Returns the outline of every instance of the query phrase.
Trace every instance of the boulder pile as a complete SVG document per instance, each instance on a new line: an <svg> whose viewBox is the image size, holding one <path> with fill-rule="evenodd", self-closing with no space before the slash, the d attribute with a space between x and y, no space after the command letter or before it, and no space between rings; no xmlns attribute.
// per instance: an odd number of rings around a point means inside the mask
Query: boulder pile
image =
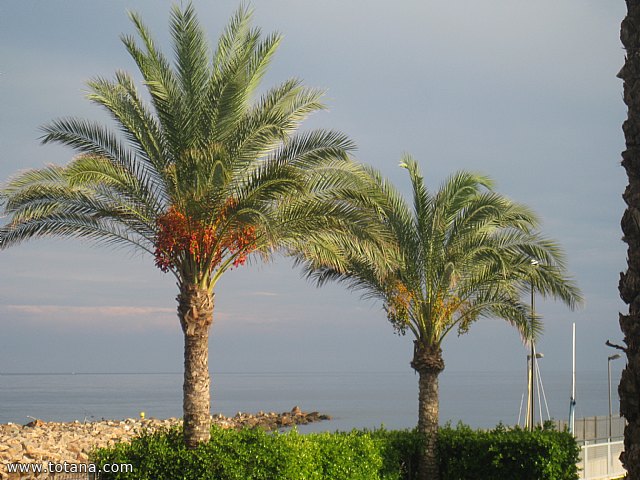
<svg viewBox="0 0 640 480"><path fill-rule="evenodd" d="M25 425L12 423L0 424L0 480L12 479L48 478L48 475L9 474L7 464L22 463L26 464L71 463L79 464L88 462L88 455L91 450L128 441L145 431L155 431L159 429L168 428L181 424L182 420L178 418L160 419L137 419L130 418L119 421L107 420L92 422L47 422L37 419ZM330 419L328 415L321 414L317 412L306 413L296 406L290 412L250 414L239 412L233 417L218 415L212 416L212 423L224 428L260 428L275 430Z"/></svg>

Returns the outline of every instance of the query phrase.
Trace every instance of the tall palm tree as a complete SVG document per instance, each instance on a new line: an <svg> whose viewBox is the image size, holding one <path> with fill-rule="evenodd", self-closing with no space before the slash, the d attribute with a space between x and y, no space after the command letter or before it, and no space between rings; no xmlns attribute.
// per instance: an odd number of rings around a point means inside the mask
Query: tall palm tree
<svg viewBox="0 0 640 480"><path fill-rule="evenodd" d="M578 289L566 276L562 253L557 245L536 233L538 222L531 210L493 191L491 181L487 177L462 171L450 177L436 193L427 191L417 163L407 156L400 165L408 170L413 190L413 205L409 206L393 187L373 171L372 178L378 192L377 199L380 218L387 230L387 245L372 256L369 249L362 249L357 239L342 238L324 243L324 253L315 257L307 252L298 253L297 259L320 284L330 280L342 281L352 288L362 290L365 295L382 300L388 318L399 333L410 332L414 338L414 352L411 366L419 375L419 409L418 430L424 437L419 470L421 479L439 479L439 472L436 445L439 415L438 378L443 369L442 342L449 332L466 333L473 322L485 316L504 319L518 329L524 339L532 340L542 328L539 319L532 316L529 306L522 300L532 285L539 294L557 297L572 308L581 299Z"/></svg>
<svg viewBox="0 0 640 480"><path fill-rule="evenodd" d="M172 63L158 49L138 14L129 14L139 38L122 35L122 42L140 70L150 103L137 91L133 77L119 70L113 79L98 78L89 82L89 100L108 111L117 128L113 129L88 120L70 118L58 120L44 127L43 143L56 142L70 147L78 154L67 166L49 166L17 174L2 187L0 200L10 221L0 231L0 248L6 248L32 238L54 235L87 239L103 244L128 246L153 254L157 267L176 276L179 289L177 310L184 337L184 381L183 396L185 442L190 448L210 438L210 379L208 365L208 338L213 319L215 286L224 273L245 263L249 255L268 256L287 240L332 229L359 225L362 216L349 199L349 190L361 171L347 156L353 144L341 133L317 130L298 135L295 130L309 114L322 108L321 91L304 87L299 80L288 80L257 98L256 90L280 42L279 34L264 35L251 25L251 11L238 8L212 53L191 4L182 9L173 7L169 21L175 55Z"/></svg>
<svg viewBox="0 0 640 480"><path fill-rule="evenodd" d="M624 452L620 455L629 480L640 480L640 291L640 195L640 36L637 29L640 24L640 0L626 0L628 12L621 26L621 40L626 52L625 64L618 75L623 81L624 91L624 101L628 108L628 117L623 126L627 149L622 154L622 164L628 176L628 185L623 196L627 207L622 218L621 226L628 249L627 260L627 271L620 276L619 292L622 299L629 307L628 314L620 314L619 321L626 347L620 347L626 353L627 361L618 389L620 398L620 412L627 420L624 436Z"/></svg>

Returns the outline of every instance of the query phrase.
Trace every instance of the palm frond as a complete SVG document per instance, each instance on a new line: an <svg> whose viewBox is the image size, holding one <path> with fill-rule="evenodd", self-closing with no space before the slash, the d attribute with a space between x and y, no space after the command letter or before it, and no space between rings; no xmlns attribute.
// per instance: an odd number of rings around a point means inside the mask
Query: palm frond
<svg viewBox="0 0 640 480"><path fill-rule="evenodd" d="M279 250L291 251L305 244L338 266L348 249L349 236L361 237L361 251L371 255L380 248L377 236L387 227L373 220L381 215L371 198L363 171L348 157L354 146L349 138L338 132L320 130L295 134L307 116L323 108L321 90L306 87L297 79L287 80L256 98L256 92L282 39L278 33L266 35L251 25L252 11L244 6L238 8L212 52L191 3L183 7L173 7L169 21L173 50L171 59L162 53L138 13L129 13L135 34L121 36L122 43L138 68L149 97L136 88L137 79L118 70L112 78L96 78L90 81L88 99L110 115L114 128L75 118L57 120L44 127L44 143L55 142L71 147L79 155L65 167L49 167L19 174L0 189L0 203L10 220L0 233L1 248L38 236L59 235L84 238L109 244L128 244L153 253L180 278L211 289L224 272L251 253L265 258ZM239 235L246 235L250 242L238 242Z"/></svg>
<svg viewBox="0 0 640 480"><path fill-rule="evenodd" d="M138 14L131 12L129 15L144 46L144 50L138 46L133 36L127 35L121 36L122 42L137 66L144 79L153 106L165 137L165 141L167 150L166 154L175 158L179 153L185 143L184 132L181 128L184 120L184 106L183 97L178 80L168 60L156 47L151 35ZM166 160L171 161L171 157Z"/></svg>
<svg viewBox="0 0 640 480"><path fill-rule="evenodd" d="M161 172L166 166L166 142L159 124L140 97L133 80L126 72L117 71L115 77L115 81L98 78L88 82L91 92L88 96L89 100L106 109L109 113L120 126L120 130L136 149L137 154L157 172Z"/></svg>
<svg viewBox="0 0 640 480"><path fill-rule="evenodd" d="M559 299L571 308L578 306L581 300L579 289L567 275L564 255L557 244L541 236L537 231L539 220L529 208L493 191L493 182L484 175L462 171L451 175L436 192L430 193L426 187L417 164L410 156L405 156L400 165L408 170L413 192L413 205L409 206L392 185L373 169L367 169L373 202L363 204L370 208L375 204L375 217L383 228L377 230L377 235L386 235L384 243L371 242L364 248L362 231L350 237L330 236L320 237L296 260L303 265L306 274L320 284L330 281L340 282L371 297L381 300L389 318L400 332L411 331L417 339L429 345L439 345L447 334L455 328L464 334L473 322L484 317L500 317L518 329L524 339L531 339L540 334L542 326L539 318L533 318L525 299L532 287L539 294ZM393 258L386 262L379 261L389 251ZM532 265L532 259L538 259L539 266Z"/></svg>

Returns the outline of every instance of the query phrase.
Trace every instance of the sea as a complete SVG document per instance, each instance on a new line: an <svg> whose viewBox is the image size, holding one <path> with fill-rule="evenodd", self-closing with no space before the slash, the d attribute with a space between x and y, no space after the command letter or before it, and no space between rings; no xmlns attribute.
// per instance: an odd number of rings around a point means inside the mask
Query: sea
<svg viewBox="0 0 640 480"><path fill-rule="evenodd" d="M417 422L417 375L408 370L399 372L212 372L212 412L232 416L239 412L286 412L297 406L306 412L316 411L330 415L332 420L298 427L301 432L329 431L384 427L390 429L413 428ZM182 373L74 373L64 374L0 374L0 423L26 423L37 417L45 421L91 421L137 417L144 411L147 418L180 417L182 408ZM490 428L498 424L515 425L524 421L526 405L526 372L445 371L440 375L440 419L442 424L449 422L454 425L460 422L475 428ZM608 415L608 381L606 372L577 372L576 418ZM539 403L544 418L564 419L568 417L571 392L571 374L566 372L541 372L543 394ZM612 381L613 412L618 412L617 384L620 379L617 375Z"/></svg>

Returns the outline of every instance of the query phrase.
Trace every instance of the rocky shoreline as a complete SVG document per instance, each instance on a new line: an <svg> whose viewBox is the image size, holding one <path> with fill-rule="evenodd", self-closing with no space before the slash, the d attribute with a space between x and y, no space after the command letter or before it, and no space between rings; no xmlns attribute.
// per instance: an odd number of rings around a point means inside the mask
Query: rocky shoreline
<svg viewBox="0 0 640 480"><path fill-rule="evenodd" d="M45 422L41 420L35 420L25 425L10 423L0 425L0 479L5 480L10 479L47 478L47 476L9 474L6 465L10 463L33 463L46 464L50 462L60 464L65 463L88 463L88 453L95 448L111 446L121 442L127 442L144 431L153 431L181 424L182 420L177 418L162 419L148 418L135 419L130 418L123 420L107 420L92 422ZM234 417L225 417L221 415L212 415L212 422L223 428L259 428L274 430L331 419L329 416L315 412L306 413L296 406L290 412L276 413L272 412L252 414L238 412Z"/></svg>

